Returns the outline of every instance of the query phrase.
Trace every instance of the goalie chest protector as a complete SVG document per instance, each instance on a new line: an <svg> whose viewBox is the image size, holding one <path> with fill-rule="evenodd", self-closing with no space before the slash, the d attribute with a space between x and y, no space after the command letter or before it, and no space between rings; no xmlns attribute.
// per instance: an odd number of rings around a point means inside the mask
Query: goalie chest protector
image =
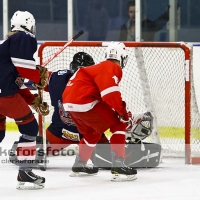
<svg viewBox="0 0 200 200"><path fill-rule="evenodd" d="M126 153L125 164L130 167L143 168L151 168L156 167L159 165L160 159L161 149L161 145L153 143L144 143L140 144L130 143L126 145ZM108 143L106 144L97 144L94 152L92 158L93 163L100 168L109 169L111 166L112 161L111 160L111 153L110 144Z"/></svg>

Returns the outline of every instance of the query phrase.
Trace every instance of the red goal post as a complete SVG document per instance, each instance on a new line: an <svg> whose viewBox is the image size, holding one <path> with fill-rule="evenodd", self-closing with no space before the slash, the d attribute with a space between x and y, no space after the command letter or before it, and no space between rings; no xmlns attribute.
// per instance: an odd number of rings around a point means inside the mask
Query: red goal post
<svg viewBox="0 0 200 200"><path fill-rule="evenodd" d="M134 113L140 113L149 110L153 113L155 120L153 134L147 141L161 143L163 151L163 155L178 156L185 156L185 163L200 164L200 119L193 84L192 55L192 47L184 43L174 42L125 42L128 51L129 57L126 67L123 70L123 77L120 86L123 98L127 103L130 110ZM97 64L105 59L105 48L109 42L76 42L74 41L61 53L56 57L46 66L49 71L55 71L63 69L69 69L69 65L75 53L82 51L89 53ZM63 46L67 43L63 42L44 42L39 48L38 53L41 65L45 62ZM49 116L45 117L46 127L51 121L51 116L54 108L50 108L52 109ZM49 94L44 92L43 96L46 101L50 104ZM42 119L40 115L39 119L40 133L42 135Z"/></svg>

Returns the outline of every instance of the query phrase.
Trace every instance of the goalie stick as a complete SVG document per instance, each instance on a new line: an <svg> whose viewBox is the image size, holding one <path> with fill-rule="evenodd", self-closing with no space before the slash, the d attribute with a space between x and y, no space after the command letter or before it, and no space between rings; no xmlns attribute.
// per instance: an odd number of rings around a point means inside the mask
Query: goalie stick
<svg viewBox="0 0 200 200"><path fill-rule="evenodd" d="M65 49L75 40L83 34L85 32L82 30L80 31L70 40L55 53L45 62L40 66L44 67L48 64L57 56ZM46 171L46 147L47 149L46 142L46 134L45 121L45 117L43 116L41 116L42 128L43 142L43 149L44 157L43 164L42 162L39 166L41 170ZM40 90L39 89L38 94L40 97L42 102L41 103L43 102L43 92L44 91Z"/></svg>

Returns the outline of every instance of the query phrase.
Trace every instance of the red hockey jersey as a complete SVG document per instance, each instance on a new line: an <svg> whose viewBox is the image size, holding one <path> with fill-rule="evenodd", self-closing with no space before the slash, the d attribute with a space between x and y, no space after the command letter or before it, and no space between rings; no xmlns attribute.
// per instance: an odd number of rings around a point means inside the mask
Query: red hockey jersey
<svg viewBox="0 0 200 200"><path fill-rule="evenodd" d="M66 111L85 112L93 108L98 102L103 100L105 102L112 108L116 111L121 115L122 114L123 104L121 95L120 90L118 85L121 80L122 76L122 70L120 66L113 62L106 60L96 65L90 66L83 68L79 69L70 79L62 95L64 108Z"/></svg>

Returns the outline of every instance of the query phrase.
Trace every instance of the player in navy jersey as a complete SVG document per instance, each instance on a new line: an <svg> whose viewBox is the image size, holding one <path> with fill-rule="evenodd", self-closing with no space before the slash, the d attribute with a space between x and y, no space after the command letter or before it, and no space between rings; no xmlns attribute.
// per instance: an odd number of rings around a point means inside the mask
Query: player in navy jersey
<svg viewBox="0 0 200 200"><path fill-rule="evenodd" d="M49 92L52 106L54 107L54 111L52 117L52 122L46 131L46 136L49 143L47 151L48 154L52 154L61 150L65 148L71 144L78 144L82 136L77 129L73 121L68 113L69 112L64 111L64 109L62 103L62 94L69 79L78 69L78 68L83 67L89 66L94 64L93 58L88 54L84 52L79 52L74 55L73 60L70 64L70 70L61 70L52 73L49 79L49 83L45 90ZM101 141L108 141L104 134L104 137L102 137Z"/></svg>
<svg viewBox="0 0 200 200"><path fill-rule="evenodd" d="M79 52L74 55L73 60L70 64L70 70L61 70L54 72L49 72L49 84L45 87L45 91L49 93L51 101L51 105L55 108L52 117L52 121L50 125L46 131L46 136L48 143L47 154L52 154L56 153L64 148L65 148L71 144L78 144L82 136L77 129L73 121L68 113L64 109L62 103L62 94L69 79L80 67L84 67L89 66L94 64L93 58L88 54L84 52ZM31 99L33 95L27 92L29 91L24 91L21 97L26 97L26 99ZM109 142L104 134L99 142ZM38 145L42 142L42 138L38 136L37 141ZM33 84L29 82L28 87Z"/></svg>
<svg viewBox="0 0 200 200"><path fill-rule="evenodd" d="M5 134L5 123L6 117L13 118L15 121L21 134L17 147L17 152L19 169L18 178L17 176L18 184L17 189L26 189L25 183L28 182L34 183L33 189L44 188L45 178L36 175L31 171L35 164L36 144L36 137L38 133L38 124L28 105L19 93L19 90L22 86L25 78L29 79L35 82L38 88L42 89L46 86L48 78L48 74L46 69L36 65L33 56L37 49L37 41L35 37L35 20L32 14L26 11L16 11L11 19L11 31L7 34L7 38L0 44L0 142L3 141Z"/></svg>
<svg viewBox="0 0 200 200"><path fill-rule="evenodd" d="M59 151L64 148L70 145L71 144L78 144L82 136L77 129L75 125L68 112L64 111L64 109L62 103L62 94L70 77L81 67L84 67L89 66L94 64L93 58L88 54L84 52L79 52L74 55L73 60L70 64L70 70L60 70L51 74L49 79L49 83L45 90L49 92L51 101L51 105L54 107L54 111L52 117L52 122L46 131L46 136L49 143L47 151L48 154L52 154L54 150ZM104 134L104 137L102 137L101 141L108 141Z"/></svg>

